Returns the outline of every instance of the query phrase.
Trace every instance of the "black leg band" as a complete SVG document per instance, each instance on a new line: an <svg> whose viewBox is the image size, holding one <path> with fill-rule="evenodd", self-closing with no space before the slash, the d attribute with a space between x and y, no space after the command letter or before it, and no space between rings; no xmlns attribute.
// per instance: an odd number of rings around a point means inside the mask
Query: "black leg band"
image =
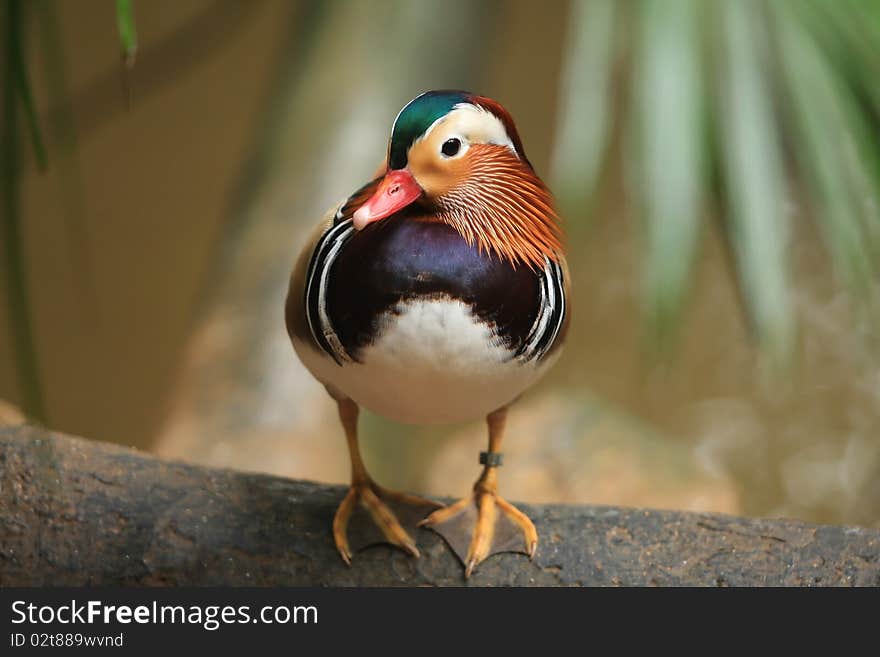
<svg viewBox="0 0 880 657"><path fill-rule="evenodd" d="M479 462L481 465L485 465L489 467L500 467L503 463L503 454L500 452L490 452L484 451L480 453Z"/></svg>

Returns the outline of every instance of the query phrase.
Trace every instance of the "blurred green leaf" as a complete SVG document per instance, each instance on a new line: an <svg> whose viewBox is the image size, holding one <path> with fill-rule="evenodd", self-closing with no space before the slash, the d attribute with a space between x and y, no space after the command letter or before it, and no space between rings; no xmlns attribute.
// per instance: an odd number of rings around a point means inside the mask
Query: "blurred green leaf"
<svg viewBox="0 0 880 657"><path fill-rule="evenodd" d="M863 174L866 165L856 144L866 138L858 112L849 100L848 90L841 85L814 41L787 3L773 4L777 21L783 75L781 81L786 87L796 136L793 140L798 167L803 173L816 208L815 212L831 250L835 268L845 284L854 292L856 298L864 298L876 273L870 254L869 235L865 227L865 213L858 200L866 194L865 185L870 182Z"/></svg>
<svg viewBox="0 0 880 657"><path fill-rule="evenodd" d="M21 2L15 1L9 3L9 20L10 28L8 50L9 63L14 81L14 87L7 92L20 99L24 109L36 161L41 171L46 171L48 164L48 158L31 91L25 63L22 40L24 36L23 31L24 26Z"/></svg>
<svg viewBox="0 0 880 657"><path fill-rule="evenodd" d="M35 19L36 45L40 52L46 106L52 109L47 112L46 132L53 148L54 183L59 193L59 206L63 219L69 253L69 261L77 265L70 275L71 282L77 288L78 304L83 317L88 317L95 330L100 325L101 315L97 295L94 254L89 235L83 175L79 155L79 140L74 118L73 101L66 70L67 62L62 44L57 3L47 0L31 0L30 5Z"/></svg>
<svg viewBox="0 0 880 657"><path fill-rule="evenodd" d="M116 0L117 12L117 23L124 60L129 67L133 65L137 47L137 37L135 27L133 4L133 0Z"/></svg>
<svg viewBox="0 0 880 657"><path fill-rule="evenodd" d="M650 0L642 5L635 58L635 112L633 129L636 133L635 165L638 169L636 197L640 199L645 244L643 271L647 318L655 343L662 345L666 343L679 315L683 298L688 289L700 228L701 199L703 179L701 122L703 93L700 67L698 21L694 2L690 0L671 3L660 0Z"/></svg>
<svg viewBox="0 0 880 657"><path fill-rule="evenodd" d="M20 177L22 161L18 132L18 115L22 76L24 69L21 44L23 26L22 3L18 0L11 0L5 4L5 48L3 70L3 91L2 152L0 156L0 197L3 201L0 216L0 247L3 251L4 274L12 342L24 410L29 417L39 420L46 420L28 296L27 271L24 260L21 219Z"/></svg>
<svg viewBox="0 0 880 657"><path fill-rule="evenodd" d="M800 12L794 17L803 19L815 39L814 55L820 59L828 82L840 96L837 100L843 120L842 128L849 133L848 141L858 165L850 167L857 203L863 218L862 228L867 236L867 257L874 267L875 275L880 256L880 139L880 73L880 3L853 2L849 0L839 3L826 3L810 0L811 11ZM790 20L793 16L784 16L778 20Z"/></svg>
<svg viewBox="0 0 880 657"><path fill-rule="evenodd" d="M863 94L870 99L875 113L880 113L880 86L876 83L880 70L880 3L845 0L838 2L824 2L820 0L810 0L799 11L791 11L791 6L775 8L786 12L777 20L784 21L798 20L805 22L818 39L821 52L829 65L833 66L835 75L854 87L859 94Z"/></svg>
<svg viewBox="0 0 880 657"><path fill-rule="evenodd" d="M778 363L791 362L796 335L790 254L789 188L804 189L811 203L807 213L816 219L838 277L856 301L877 296L880 247L880 2L808 0L722 0L710 3L693 0L641 0L626 4L584 0L571 4L571 27L560 89L560 110L554 166L554 188L566 204L590 202L615 129L614 108L622 118L624 134L631 138L625 165L642 221L644 314L656 347L668 346L687 294L699 245L704 201L717 198L746 311L763 351ZM632 93L620 93L618 82L631 82ZM613 108L616 93L621 107Z"/></svg>
<svg viewBox="0 0 880 657"><path fill-rule="evenodd" d="M769 45L762 5L750 0L725 0L719 12L722 34L718 83L723 176L730 209L727 225L737 264L742 287L754 328L761 345L776 363L788 362L794 345L795 324L792 307L788 251L789 223L784 205L787 189L782 163L781 140L772 103L772 88L765 64Z"/></svg>
<svg viewBox="0 0 880 657"><path fill-rule="evenodd" d="M615 0L575 0L571 7L571 19L562 76L562 95L560 99L552 169L553 187L564 208L568 210L589 200L595 188L611 130L611 77L615 47L615 14L617 10Z"/></svg>

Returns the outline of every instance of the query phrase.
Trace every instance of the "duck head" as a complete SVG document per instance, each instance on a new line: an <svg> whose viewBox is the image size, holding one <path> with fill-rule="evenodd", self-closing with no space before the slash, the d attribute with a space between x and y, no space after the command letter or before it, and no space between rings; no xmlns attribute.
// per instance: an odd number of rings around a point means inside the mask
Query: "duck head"
<svg viewBox="0 0 880 657"><path fill-rule="evenodd" d="M358 231L371 224L394 216L409 206L418 205L421 218L450 224L469 242L514 264L522 263L535 268L544 267L545 257L556 260L561 250L561 232L551 195L528 161L512 117L498 102L463 91L429 91L413 99L399 113L392 128L386 171L371 195L353 214L353 225Z"/></svg>

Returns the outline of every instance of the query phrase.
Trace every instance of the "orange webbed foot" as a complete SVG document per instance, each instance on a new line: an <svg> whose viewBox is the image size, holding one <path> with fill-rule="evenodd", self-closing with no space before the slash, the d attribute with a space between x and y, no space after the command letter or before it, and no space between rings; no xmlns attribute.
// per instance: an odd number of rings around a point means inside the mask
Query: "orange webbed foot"
<svg viewBox="0 0 880 657"><path fill-rule="evenodd" d="M435 511L418 525L430 528L442 536L465 565L465 577L470 577L476 566L493 554L504 552L521 552L533 558L536 552L538 537L534 524L524 513L502 498L496 492L477 486L472 496Z"/></svg>
<svg viewBox="0 0 880 657"><path fill-rule="evenodd" d="M364 483L352 484L336 512L333 523L333 536L335 544L343 560L350 565L353 553L364 547L380 543L389 543L400 548L414 557L419 557L419 552L411 533L415 530L419 518L423 518L425 514L441 507L438 503L417 496L385 489L370 481ZM358 513L361 509L367 513Z"/></svg>

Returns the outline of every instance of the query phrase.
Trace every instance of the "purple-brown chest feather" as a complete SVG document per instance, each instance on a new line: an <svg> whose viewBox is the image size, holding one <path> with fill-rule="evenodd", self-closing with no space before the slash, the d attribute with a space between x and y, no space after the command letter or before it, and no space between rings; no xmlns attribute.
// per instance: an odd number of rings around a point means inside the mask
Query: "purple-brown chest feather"
<svg viewBox="0 0 880 657"><path fill-rule="evenodd" d="M445 224L403 216L399 216L361 231L349 240L333 262L327 285L326 310L342 345L356 360L359 350L377 340L382 316L408 300L446 297L461 301L470 306L476 319L489 325L502 343L514 354L524 342L539 312L540 292L538 276L526 265L513 265L468 244L456 230Z"/></svg>

